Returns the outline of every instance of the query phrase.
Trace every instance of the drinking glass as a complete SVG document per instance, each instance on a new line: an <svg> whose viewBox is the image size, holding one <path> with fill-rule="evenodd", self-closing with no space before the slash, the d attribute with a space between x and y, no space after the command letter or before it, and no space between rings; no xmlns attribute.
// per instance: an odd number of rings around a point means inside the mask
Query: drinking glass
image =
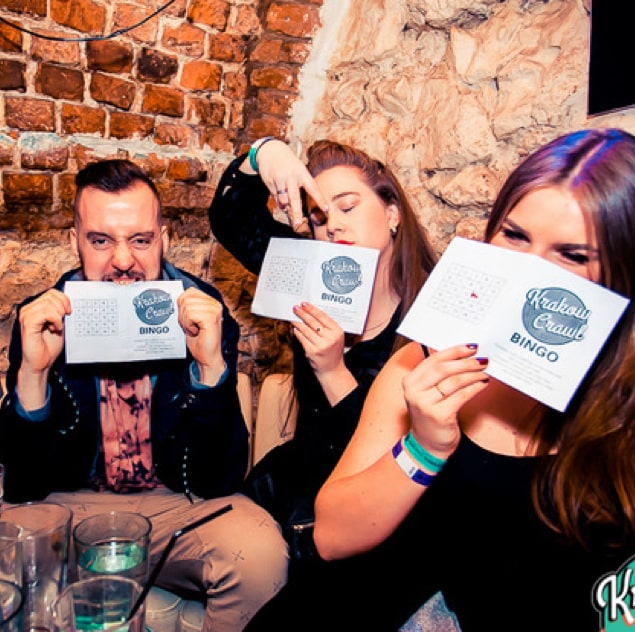
<svg viewBox="0 0 635 632"><path fill-rule="evenodd" d="M22 587L24 598L23 617L24 631L49 630L51 625L51 604L67 583L68 559L72 511L63 505L52 502L30 502L5 508L2 516L3 520L20 526L23 532L20 538L22 558Z"/></svg>
<svg viewBox="0 0 635 632"><path fill-rule="evenodd" d="M183 600L176 594L158 587L153 587L148 593L145 602L146 606L145 619L146 626L153 632L175 632L176 628L176 623L180 607Z"/></svg>
<svg viewBox="0 0 635 632"><path fill-rule="evenodd" d="M56 632L104 631L117 632L145 632L145 603L141 604L132 617L128 620L129 615L142 590L140 584L132 579L116 575L94 575L89 578L69 584L60 594L53 604L53 627Z"/></svg>
<svg viewBox="0 0 635 632"><path fill-rule="evenodd" d="M199 632L202 628L205 615L205 606L201 603L197 601L184 601L179 610L176 625L176 632Z"/></svg>
<svg viewBox="0 0 635 632"><path fill-rule="evenodd" d="M20 586L12 582L0 578L0 632L22 632L23 595Z"/></svg>
<svg viewBox="0 0 635 632"><path fill-rule="evenodd" d="M0 520L0 579L7 580L21 586L22 582L22 555L21 557L22 546L20 540L22 533L22 528L11 522Z"/></svg>
<svg viewBox="0 0 635 632"><path fill-rule="evenodd" d="M147 518L137 512L111 511L86 518L76 525L73 534L77 566L77 575L80 580L96 575L122 575L135 580L143 586L147 582L149 567L149 547L151 524Z"/></svg>

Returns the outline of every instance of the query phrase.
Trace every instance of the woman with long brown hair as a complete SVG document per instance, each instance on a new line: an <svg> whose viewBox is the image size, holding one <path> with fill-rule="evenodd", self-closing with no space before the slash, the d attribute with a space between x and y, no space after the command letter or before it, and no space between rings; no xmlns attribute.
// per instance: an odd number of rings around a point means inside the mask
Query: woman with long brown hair
<svg viewBox="0 0 635 632"><path fill-rule="evenodd" d="M536 631L599 631L604 597L593 590L605 575L616 575L635 553L635 308L631 302L565 411L560 413L486 374L487 358L479 357L477 345L469 343L428 353L414 341L401 348L386 364L371 389L353 439L316 499L315 541L320 554L331 561L357 555L390 559L390 581L383 585L381 608L373 613L374 629L398 629L422 603L424 616L443 614L447 629ZM488 243L515 251L534 254L633 300L635 276L635 137L620 129L579 131L557 138L529 156L511 173L496 200L484 235ZM364 578L368 598L372 599L373 576ZM405 629L423 629L414 618ZM404 464L411 463L416 473L408 476ZM321 601L335 608L336 600Z"/></svg>
<svg viewBox="0 0 635 632"><path fill-rule="evenodd" d="M340 326L321 310L299 298L293 330L294 371L293 380L299 409L294 439L272 450L254 466L246 481L245 492L275 516L292 546L292 557L315 557L310 528L302 530L304 541L294 541L295 525L312 524L314 495L333 468L354 431L367 392L376 375L401 340L396 333L397 327L437 259L399 182L389 168L360 149L328 140L317 141L308 150L306 167L284 142L275 139L263 139L254 144L249 154L235 158L223 175L208 213L213 234L248 270L258 274L271 237L301 237L302 220L308 221L310 238L378 249L379 257L369 310L363 332L358 336L346 335ZM289 217L289 222L276 221L268 207L270 196Z"/></svg>

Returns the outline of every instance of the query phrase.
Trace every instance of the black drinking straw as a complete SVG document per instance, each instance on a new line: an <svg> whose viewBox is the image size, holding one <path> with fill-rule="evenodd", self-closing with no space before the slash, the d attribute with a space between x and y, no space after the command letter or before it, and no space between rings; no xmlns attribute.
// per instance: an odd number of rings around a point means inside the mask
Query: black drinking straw
<svg viewBox="0 0 635 632"><path fill-rule="evenodd" d="M147 582L125 621L130 621L137 611L147 596L168 556L175 545L178 538L182 535L222 515L232 509L232 505L229 504L222 507L218 510L182 528L175 531L172 535L151 573Z"/></svg>

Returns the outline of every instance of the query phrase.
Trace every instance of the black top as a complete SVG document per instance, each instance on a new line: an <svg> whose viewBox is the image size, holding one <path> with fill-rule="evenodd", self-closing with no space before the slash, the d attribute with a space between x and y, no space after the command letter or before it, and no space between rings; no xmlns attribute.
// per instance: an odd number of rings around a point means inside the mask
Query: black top
<svg viewBox="0 0 635 632"><path fill-rule="evenodd" d="M598 580L617 571L635 555L634 543L626 543L618 550L607 550L600 532L596 534L590 551L566 541L540 521L533 508L530 491L531 476L541 457L511 457L488 452L463 436L457 450L396 532L371 552L343 560L315 565L286 585L250 622L245 630L293 630L300 615L308 621L307 630L338 629L396 631L431 597L441 592L449 609L456 614L462 632L599 632L600 612L594 608L593 589ZM435 630L446 629L440 624Z"/></svg>
<svg viewBox="0 0 635 632"><path fill-rule="evenodd" d="M355 430L366 395L374 379L392 352L400 317L398 308L390 321L373 339L355 343L344 356L345 364L359 384L355 389L334 406L330 405L310 365L301 345L293 339L293 372L299 407L295 435L291 441L272 450L252 469L247 482L247 492L268 509L281 523L285 523L300 505L310 516L315 495L334 467ZM302 238L289 226L274 219L267 206L269 192L259 176L244 174L238 170L245 157L241 156L233 161L222 176L209 211L210 224L215 238L251 272L258 274L269 242L272 237ZM268 476L267 487L275 486L275 493L265 498L253 489L264 475Z"/></svg>
<svg viewBox="0 0 635 632"><path fill-rule="evenodd" d="M573 630L577 632L599 630L599 613L593 608L592 591L594 584L606 573L616 571L635 551L634 543L627 543L618 551L605 550L600 532L596 534L592 551L586 551L579 545L570 543L547 527L537 516L531 500L531 478L541 457L510 457L489 452L463 436L459 447L403 524L390 540L401 540L399 547L410 552L408 564L420 571L403 590L409 593L402 615L412 611L436 590L442 591L448 607L457 614L463 632L486 630Z"/></svg>

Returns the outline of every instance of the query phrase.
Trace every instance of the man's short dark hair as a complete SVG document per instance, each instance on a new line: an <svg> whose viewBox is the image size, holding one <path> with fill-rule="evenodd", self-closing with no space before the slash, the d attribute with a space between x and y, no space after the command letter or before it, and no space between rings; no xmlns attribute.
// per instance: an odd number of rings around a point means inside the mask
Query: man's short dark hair
<svg viewBox="0 0 635 632"><path fill-rule="evenodd" d="M156 198L159 205L159 213L161 208L160 196L154 183L144 170L130 160L124 159L106 159L89 164L78 172L75 178L76 190L74 206L75 217L77 218L78 210L78 202L83 191L87 188L94 188L106 192L116 193L127 190L139 183L146 184L152 191Z"/></svg>

